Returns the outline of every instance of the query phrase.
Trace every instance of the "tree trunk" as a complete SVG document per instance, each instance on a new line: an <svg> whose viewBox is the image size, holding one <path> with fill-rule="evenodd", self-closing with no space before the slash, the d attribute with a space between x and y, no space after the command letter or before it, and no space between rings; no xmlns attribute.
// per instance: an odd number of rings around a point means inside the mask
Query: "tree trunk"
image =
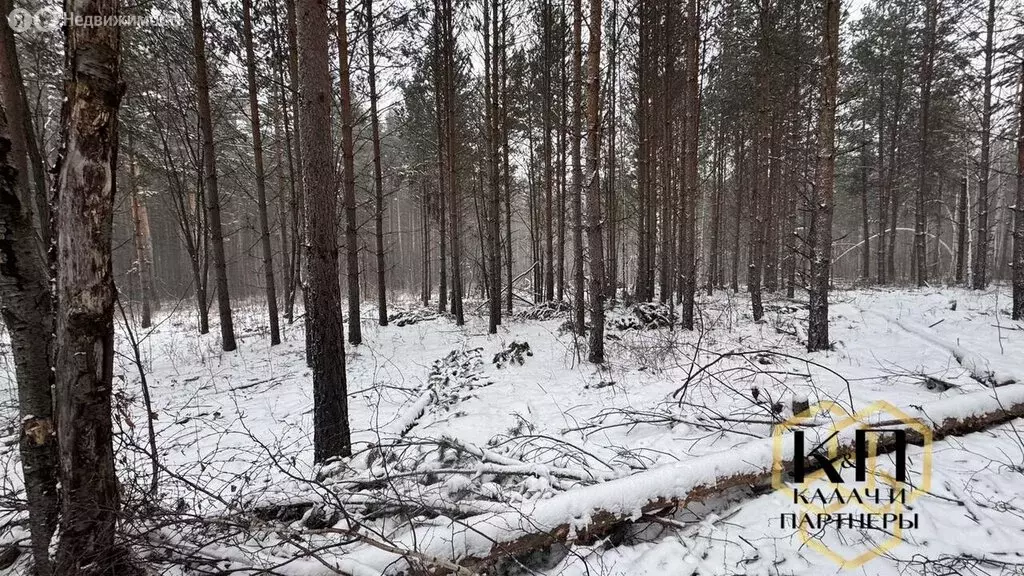
<svg viewBox="0 0 1024 576"><path fill-rule="evenodd" d="M353 119L347 27L347 15L345 7L345 0L339 0L338 9L338 43L342 132L343 180L343 198L346 226L345 230L346 270L348 293L348 340L354 346L362 343L361 332L359 265L358 227L356 211L354 164ZM307 204L307 218L309 217Z"/></svg>
<svg viewBox="0 0 1024 576"><path fill-rule="evenodd" d="M930 195L930 181L928 172L930 168L929 148L930 138L930 116L931 94L935 54L937 7L937 0L927 0L925 4L925 29L924 50L921 75L922 86L921 91L919 178L916 194L915 209L914 273L916 282L919 288L927 283L926 248L926 204Z"/></svg>
<svg viewBox="0 0 1024 576"><path fill-rule="evenodd" d="M445 140L449 214L449 237L451 252L451 271L452 299L451 308L457 326L465 325L463 305L464 289L462 274L461 215L461 202L457 177L456 146L455 140L457 131L455 112L457 91L455 87L455 43L452 0L442 0L443 46L445 86Z"/></svg>
<svg viewBox="0 0 1024 576"><path fill-rule="evenodd" d="M485 276L488 289L488 333L492 334L496 333L501 320L501 277L500 208L499 161L498 81L498 24L497 1L483 0L484 18L485 100L487 181L486 193L481 195L484 199L484 208L486 216L485 232L486 244L482 254L487 263Z"/></svg>
<svg viewBox="0 0 1024 576"><path fill-rule="evenodd" d="M119 62L120 30L117 26L80 27L71 22L66 29L66 52L67 76L63 121L64 160L59 175L57 207L58 211L56 366L60 367L55 380L62 508L55 572L62 575L102 575L118 573L126 558L115 550L115 536L120 500L113 453L111 411L114 347L113 312L115 293L112 271L111 240L118 144L118 111L122 89ZM83 18L111 18L119 13L119 0L72 0L65 10Z"/></svg>
<svg viewBox="0 0 1024 576"><path fill-rule="evenodd" d="M19 448L28 505L30 534L35 574L47 576L51 573L49 545L56 524L59 504L57 488L58 460L56 431L54 426L52 388L54 376L51 366L54 321L50 285L44 246L38 239L34 213L33 192L11 157L15 152L13 132L18 132L24 124L15 114L23 111L8 99L14 87L7 62L16 55L6 50L15 47L10 27L1 32L4 41L0 49L0 98L12 120L9 128L7 116L0 110L0 253L5 254L0 269L0 311L10 339L17 383L20 423Z"/></svg>
<svg viewBox="0 0 1024 576"><path fill-rule="evenodd" d="M983 51L985 60L981 135L981 150L979 167L978 194L977 244L974 254L973 279L972 286L976 291L986 289L988 282L988 261L990 240L989 217L989 181L991 166L991 123L993 111L992 98L993 66L994 49L993 42L996 6L995 0L989 0L987 9L985 46ZM929 25L934 28L933 22ZM931 18L935 19L934 13Z"/></svg>
<svg viewBox="0 0 1024 576"><path fill-rule="evenodd" d="M205 176L205 195L213 257L222 343L222 350L231 351L236 349L228 282L223 232L221 218L221 204L219 195L209 87L209 77L207 67L201 0L191 0L192 28L196 67L196 90L198 102L199 118L203 141L203 157Z"/></svg>
<svg viewBox="0 0 1024 576"><path fill-rule="evenodd" d="M764 244L765 248L763 267L763 285L766 292L773 293L778 290L778 236L780 216L779 195L781 184L781 131L779 127L781 102L778 96L782 91L779 89L780 81L775 80L771 81L770 105L768 169L769 173L767 189L764 206L765 220Z"/></svg>
<svg viewBox="0 0 1024 576"><path fill-rule="evenodd" d="M741 129L736 136L736 150L734 158L734 182L736 205L734 216L734 221L732 245L732 268L730 288L734 293L738 293L739 284L740 242L742 234L743 210L743 200L748 196L744 187L744 173L745 161L744 150L745 138Z"/></svg>
<svg viewBox="0 0 1024 576"><path fill-rule="evenodd" d="M445 78L442 62L442 19L438 0L434 0L434 17L431 37L433 45L433 67L435 94L435 115L437 134L437 205L439 225L439 293L438 311L443 314L448 311L447 238L446 178L447 174L445 158L446 148L446 133L445 128L446 122L445 101L446 103Z"/></svg>
<svg viewBox="0 0 1024 576"><path fill-rule="evenodd" d="M541 112L543 120L544 192L544 223L545 227L544 240L544 296L547 301L553 301L555 296L554 285L554 264L553 225L553 185L554 173L552 164L551 111L552 105L551 69L552 55L551 41L552 31L551 0L543 0L542 9L543 28L542 32L543 38L543 103Z"/></svg>
<svg viewBox="0 0 1024 576"><path fill-rule="evenodd" d="M878 284L886 284L886 268L885 264L886 246L886 236L888 229L888 196L887 175L885 161L885 146L886 106L885 78L883 73L879 79L879 98L877 143L878 205L879 222L878 227L878 240L876 248L876 280Z"/></svg>
<svg viewBox="0 0 1024 576"><path fill-rule="evenodd" d="M476 574L500 573L496 566L501 560L523 558L560 545L571 547L574 543L599 541L613 532L642 530L636 520L673 512L702 502L719 501L730 490L770 490L776 462L785 470L792 470L794 464L791 452L777 461L772 454L773 441L789 447L795 440L791 434L777 439L754 440L733 449L737 464L719 472L720 455L716 454L658 467L604 483L594 490L560 494L551 499L548 510L567 511L544 515L543 524L519 521L523 512L519 510L498 514L490 513L464 519L456 525L457 535L446 529L420 525L417 535L419 541L451 540L451 548L441 551L440 560L456 560L465 573ZM910 412L930 429L933 440L979 432L1024 416L1024 395L1017 389L1001 394L998 399L989 391L975 392L967 400L977 407L971 417L960 416L941 400L923 404L922 409ZM837 439L837 464L854 455L857 445L851 436ZM805 441L812 445L827 442L826 434L835 434L825 426L804 428ZM905 423L891 420L886 412L877 415L887 427L904 431L911 440L917 434ZM890 453L897 448L896 442L878 442L877 454ZM449 574L449 567L438 567L433 573ZM588 519L585 529L578 526L580 516ZM495 525L508 526L504 531L492 530ZM369 554L380 556L380 550L368 549ZM355 561L370 559L356 555ZM694 470L707 471L703 474L692 474ZM379 563L395 561L387 557Z"/></svg>
<svg viewBox="0 0 1024 576"><path fill-rule="evenodd" d="M1018 120L1017 151L1017 171L1016 194L1014 210L1014 236L1013 259L1013 301L1012 316L1014 320L1024 320L1024 62L1022 62L1020 70L1020 85L1019 92L1020 96L1017 116Z"/></svg>
<svg viewBox="0 0 1024 576"><path fill-rule="evenodd" d="M305 201L304 178L302 172L304 166L302 140L298 133L300 98L298 86L298 51L296 11L295 1L285 1L289 52L288 63L291 101L294 123L294 150L292 154L295 170L292 174L292 180L294 185L292 203L292 229L296 231L296 236L303 234L306 227L305 220ZM288 312L289 318L293 318L293 309L298 289L305 290L305 260L303 256L303 242L295 241L293 245L292 263L293 285L290 289L291 295ZM285 116L286 137L288 133L287 116Z"/></svg>
<svg viewBox="0 0 1024 576"><path fill-rule="evenodd" d="M869 165L869 160L868 149L869 143L866 139L862 144L860 164L861 188L861 213L862 235L861 260L861 278L865 283L869 281L871 272L870 263L870 226L868 204L868 199L869 187L868 183Z"/></svg>
<svg viewBox="0 0 1024 576"><path fill-rule="evenodd" d="M307 283L306 294L306 328L309 333L309 359L313 377L314 461L321 464L331 458L351 456L351 444L348 417L344 336L338 264L335 175L331 131L324 128L330 126L331 79L328 61L328 24L326 4L317 0L299 0L296 4L299 96L300 100L299 131L303 153L301 170L306 207ZM344 0L340 0L338 14L344 16ZM343 51L342 62L347 61Z"/></svg>
<svg viewBox="0 0 1024 576"><path fill-rule="evenodd" d="M964 284L967 264L967 257L969 221L969 212L968 185L967 176L961 177L957 204L957 247L955 281L958 286Z"/></svg>
<svg viewBox="0 0 1024 576"><path fill-rule="evenodd" d="M256 77L256 60L253 45L252 16L252 0L242 0L243 22L243 39L245 46L249 104L254 157L255 180L260 229L260 236L271 341L271 347L280 343L280 334L276 290L267 204L265 176L263 160L263 149Z"/></svg>
<svg viewBox="0 0 1024 576"><path fill-rule="evenodd" d="M430 240L431 238L430 225L429 196L428 185L424 182L421 189L421 228L422 257L421 261L422 269L422 303L424 307L430 306L431 288L431 266L430 268L431 254Z"/></svg>
<svg viewBox="0 0 1024 576"><path fill-rule="evenodd" d="M677 238L685 245L692 245L687 242L687 229L690 216L688 198L677 190L677 184L681 189L685 186L676 175L686 169L676 162L676 153L674 138L677 123L673 121L674 112L673 95L677 73L675 44L674 40L676 8L672 2L665 1L660 7L664 12L664 22L661 27L664 63L659 99L661 103L661 123L662 131L660 140L661 164L661 238L659 288L660 300L668 303L673 311L675 290L674 280L678 277L680 288L685 284L688 270L685 257L678 253L676 242ZM687 118L684 117L679 133L685 135ZM685 139L679 151L685 156ZM677 256L681 256L682 263L677 261Z"/></svg>
<svg viewBox="0 0 1024 576"><path fill-rule="evenodd" d="M543 287L544 289L543 252L541 248L540 229L541 218L540 213L540 202L536 184L535 169L536 165L535 156L535 145L533 133L533 116L528 129L528 146L529 150L528 179L529 194L528 198L531 260L533 269L532 283L533 303L538 305L544 298Z"/></svg>
<svg viewBox="0 0 1024 576"><path fill-rule="evenodd" d="M555 250L555 301L564 302L566 245L567 201L567 173L571 171L567 166L568 151L566 144L566 137L569 130L568 119L569 106L567 102L568 94L568 84L566 68L566 41L565 34L558 34L558 53L557 57L558 67L559 99L559 121L557 127L557 186L555 202L556 233ZM568 26L565 0L561 0L559 27L560 33Z"/></svg>
<svg viewBox="0 0 1024 576"><path fill-rule="evenodd" d="M583 222L582 211L583 181L581 150L582 126L582 19L582 0L573 0L572 51L572 77L570 88L572 103L572 124L570 134L571 139L572 183L573 253L573 325L577 334L583 334L585 330L584 261L583 238Z"/></svg>
<svg viewBox="0 0 1024 576"><path fill-rule="evenodd" d="M589 350L588 359L591 363L604 363L604 302L605 294L603 285L605 277L603 249L603 220L600 202L600 179L599 175L601 131L600 100L600 65L602 22L602 0L590 0L590 18L588 22L588 63L587 118L588 122L587 163L588 192L587 197L587 236L589 255L589 315L591 324L588 343Z"/></svg>
<svg viewBox="0 0 1024 576"><path fill-rule="evenodd" d="M764 217L762 213L766 184L766 171L763 166L766 147L761 145L758 141L758 133L763 132L763 122L758 118L757 123L758 127L755 131L751 144L753 149L751 166L753 173L751 178L750 227L749 233L748 268L747 289L751 296L751 306L752 316L755 321L760 321L763 316L761 285L764 245ZM763 115L762 105L758 105L758 117Z"/></svg>
<svg viewBox="0 0 1024 576"><path fill-rule="evenodd" d="M375 28L373 12L373 0L364 0L367 23L367 49L370 108L374 171L375 209L375 243L377 278L378 312L378 322L380 326L388 326L387 299L385 272L385 264L383 223L384 201L379 122L377 99L375 58Z"/></svg>
<svg viewBox="0 0 1024 576"><path fill-rule="evenodd" d="M501 33L500 50L501 72L500 78L501 88L501 132L504 173L505 241L505 268L507 283L506 287L505 300L506 314L513 314L513 287L514 282L513 271L512 195L512 175L509 157L510 153L509 91L508 82L509 77L507 56L509 19L506 4L501 2Z"/></svg>
<svg viewBox="0 0 1024 576"><path fill-rule="evenodd" d="M289 209L286 191L290 190L285 182L285 165L282 150L287 145L290 149L290 144L282 140L279 123L275 120L274 124L275 134L275 159L278 173L277 186L278 213L277 220L280 234L281 252L282 287L284 294L285 311L284 315L289 324L292 320L289 310L289 295L292 289L293 279L292 270L290 266L290 257L291 251L289 239ZM292 173L289 160L289 167L288 172Z"/></svg>
<svg viewBox="0 0 1024 576"><path fill-rule="evenodd" d="M129 156L128 163L129 188L131 196L131 207L134 229L133 239L136 258L136 271L139 278L142 304L141 315L141 327L145 329L150 327L152 323L153 282L152 269L152 251L148 210L139 195L137 167L132 139L132 133L128 131L128 140L127 151Z"/></svg>
<svg viewBox="0 0 1024 576"><path fill-rule="evenodd" d="M606 268L605 290L613 305L616 303L619 281L617 250L618 242L618 207L616 173L617 163L618 91L618 76L617 61L619 45L618 40L618 0L613 0L609 29L611 37L608 47L609 75L610 75L608 105L608 141L607 191L605 204L606 242L605 250Z"/></svg>
<svg viewBox="0 0 1024 576"><path fill-rule="evenodd" d="M0 48L0 89L3 93L0 97L12 127L9 131L12 149L12 166L18 170L16 176L24 189L31 191L31 197L25 199L31 203L31 211L38 222L36 225L45 249L50 246L51 215L48 194L46 171L37 140L13 33L11 27L6 27L0 38L7 46ZM1 0L0 9L5 14L9 14L13 8L13 1Z"/></svg>
<svg viewBox="0 0 1024 576"><path fill-rule="evenodd" d="M828 324L828 295L830 278L832 234L833 200L835 180L835 121L839 59L838 48L840 0L825 0L825 6L821 41L823 60L821 79L818 136L817 179L812 207L812 219L810 235L810 279L809 300L808 351L824 350L830 347Z"/></svg>
<svg viewBox="0 0 1024 576"><path fill-rule="evenodd" d="M722 203L724 180L724 114L719 114L717 120L717 133L715 139L713 166L713 172L715 176L714 193L711 203L712 214L711 219L711 236L710 249L708 255L708 270L706 290L708 296L713 295L714 289L720 285L721 279L721 267L720 244Z"/></svg>
<svg viewBox="0 0 1024 576"><path fill-rule="evenodd" d="M634 292L637 301L649 301L652 295L649 287L653 277L650 250L654 226L650 214L652 180L651 175L650 108L649 88L651 72L649 63L651 50L648 36L652 15L651 0L639 0L638 13L638 46L636 68L637 72L638 100L636 107L637 147L637 264Z"/></svg>
<svg viewBox="0 0 1024 576"><path fill-rule="evenodd" d="M694 329L694 310L696 286L696 213L699 190L699 137L700 121L699 98L700 20L698 0L688 0L686 31L684 106L685 110L684 133L684 159L683 176L685 211L685 226L683 258L680 264L683 275L683 303L681 313L681 321L683 329L690 330Z"/></svg>

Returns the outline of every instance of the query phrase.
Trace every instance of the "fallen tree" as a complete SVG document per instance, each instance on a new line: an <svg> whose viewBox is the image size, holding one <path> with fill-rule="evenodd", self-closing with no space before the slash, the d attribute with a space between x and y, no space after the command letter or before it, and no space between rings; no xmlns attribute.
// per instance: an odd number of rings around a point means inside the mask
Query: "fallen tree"
<svg viewBox="0 0 1024 576"><path fill-rule="evenodd" d="M453 563L471 572L486 573L502 560L519 557L558 544L593 540L639 518L706 500L730 489L770 484L773 464L773 442L771 438L753 441L724 453L705 456L570 491L549 498L520 504L512 511L482 514L459 520L434 518L429 525L420 525L393 539L388 549L366 545L341 558L340 571L356 576L400 571L410 563L427 564L432 573L451 573ZM934 440L982 430L1024 416L1024 385L1013 385L932 401L903 412L929 427ZM906 429L910 440L921 436L883 410L866 418L871 425ZM802 427L807 446L822 443L832 434L830 426ZM851 454L854 448L854 428L846 428L838 433L840 455ZM793 443L783 438L781 458L784 469L793 465ZM879 442L878 452L890 451L892 447Z"/></svg>

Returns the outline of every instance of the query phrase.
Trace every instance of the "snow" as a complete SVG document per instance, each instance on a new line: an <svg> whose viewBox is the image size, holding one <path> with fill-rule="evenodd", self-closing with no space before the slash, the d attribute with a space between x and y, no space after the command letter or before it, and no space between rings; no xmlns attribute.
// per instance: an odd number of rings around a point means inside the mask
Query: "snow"
<svg viewBox="0 0 1024 576"><path fill-rule="evenodd" d="M718 294L699 300L702 331L636 330L632 310L610 310L605 368L584 363L574 334L560 330L565 314L542 320L506 318L497 335L486 335L486 319L470 315L461 329L442 315L402 326L363 325L364 345L348 349L350 414L356 457L321 469L312 464L312 389L300 324L284 326L283 344L269 348L262 307L254 303L236 310L239 351L219 351L216 323L201 337L188 311L158 314L154 330L139 332L152 393L161 463L161 504L208 516L287 503L343 501L377 540L430 557L486 553L494 541L567 523L578 530L587 526L594 507L636 517L653 494L680 493L724 475L771 469L771 424L789 416L792 400L833 401L854 412L882 399L921 419L937 423L1024 401L1024 325L1009 321L1007 288L983 292L949 289L837 291L830 296L833 351L805 353L806 305L782 298L765 298L765 322L753 323L745 295ZM921 523L899 546L860 569L866 574L923 571L920 562L967 562L979 573L998 573L1006 563L1019 563L1024 516L1014 503L1024 497L1024 446L1017 421L989 431L935 443L931 493L914 504ZM547 574L813 574L838 570L793 533L770 524L789 503L779 494L731 494L722 500L688 507L670 518L676 525L642 529L618 546L576 544L573 553L537 568ZM365 543L337 544L312 558L272 530L259 543L234 536L200 551L237 569L286 563L275 570L287 574L374 574L402 569L394 554ZM119 466L123 479L146 483L149 466L144 450L146 430L137 374L126 342L119 338L115 373ZM372 502L398 498L442 510L443 514L396 518L373 515ZM5 347L0 405L4 436L15 433L13 364ZM1 493L22 490L16 447L5 439L0 449ZM312 548L343 540L338 534L316 533L291 520L283 522ZM528 343L533 356L498 367L489 360L515 342ZM167 532L167 545L196 553L193 532ZM22 531L0 531L0 543L25 536ZM0 526L20 513L0 508ZM938 379L949 386L927 388L925 378ZM919 448L909 449L912 468L919 462ZM827 534L836 549L854 548ZM363 318L377 318L368 305Z"/></svg>

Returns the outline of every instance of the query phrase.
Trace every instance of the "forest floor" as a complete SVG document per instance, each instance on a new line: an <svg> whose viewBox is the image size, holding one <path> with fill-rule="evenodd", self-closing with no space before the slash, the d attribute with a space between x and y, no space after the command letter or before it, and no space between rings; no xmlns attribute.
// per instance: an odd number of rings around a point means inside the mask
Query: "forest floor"
<svg viewBox="0 0 1024 576"><path fill-rule="evenodd" d="M1024 383L1024 323L1009 321L1010 294L1006 287L977 292L956 289L838 290L831 297L831 351L808 354L804 347L806 302L768 298L763 322L753 323L746 294L699 296L700 329L690 332L656 326L666 310L654 306L614 308L609 315L606 366L587 365L583 341L564 328L566 311L522 307L492 335L486 335L486 317L473 313L463 328L410 302L391 311L414 323L377 327L375 309L363 308L363 345L347 348L349 406L355 457L320 469L312 464L312 388L300 320L284 327L284 343L271 349L262 308L255 305L236 310L239 351L220 352L216 327L198 336L192 313L163 311L151 330L135 331L151 396L160 470L157 498L143 497L150 480L146 414L132 348L119 319L115 387L118 464L131 512L125 523L156 573L377 574L406 565L331 530L357 525L391 543L417 537L409 526L440 526L462 518L533 508L560 493L704 456L729 453L745 443L771 437L774 426L792 414L792 400L831 401L852 412L881 399L908 411L928 401ZM562 575L717 574L828 574L842 571L791 527L780 526L780 513L794 511L792 499L779 491L734 491L603 539L548 551L502 568L506 573ZM863 574L1021 573L1024 567L1024 420L933 444L931 488L911 506L918 519L899 544L854 571ZM24 538L14 503L21 490L16 445L13 364L4 346L0 395L0 543ZM816 537L845 558L894 536L890 530L867 528L844 532L824 530ZM909 468L920 474L923 449L909 447Z"/></svg>

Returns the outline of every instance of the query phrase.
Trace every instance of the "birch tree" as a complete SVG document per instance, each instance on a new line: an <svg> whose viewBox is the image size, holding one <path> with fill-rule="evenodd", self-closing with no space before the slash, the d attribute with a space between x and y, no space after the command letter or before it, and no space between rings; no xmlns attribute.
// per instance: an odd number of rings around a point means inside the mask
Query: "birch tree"
<svg viewBox="0 0 1024 576"><path fill-rule="evenodd" d="M66 77L62 133L63 150L57 186L57 249L56 276L57 298L56 341L56 399L60 461L61 506L60 533L55 569L60 575L103 575L123 572L126 558L115 549L115 534L120 505L120 491L115 473L111 413L114 348L113 316L115 293L112 270L111 240L118 141L118 114L122 90L120 70L120 28L116 26L78 26L74 19L66 25ZM70 0L66 5L67 12L81 18L103 20L120 14L120 0Z"/></svg>

